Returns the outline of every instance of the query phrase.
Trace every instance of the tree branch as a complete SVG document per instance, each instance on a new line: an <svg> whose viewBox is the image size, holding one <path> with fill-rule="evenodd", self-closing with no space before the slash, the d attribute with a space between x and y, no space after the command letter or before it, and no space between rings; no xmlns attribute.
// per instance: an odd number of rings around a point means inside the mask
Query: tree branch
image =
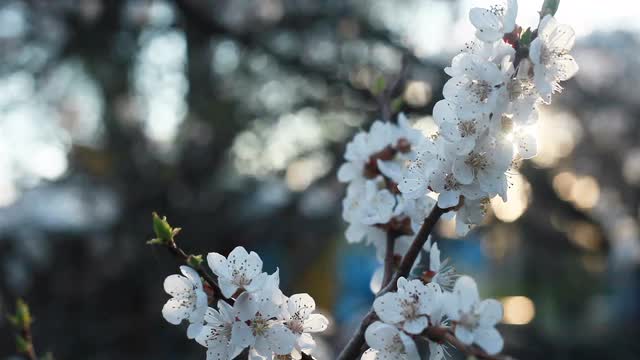
<svg viewBox="0 0 640 360"><path fill-rule="evenodd" d="M467 356L474 356L475 358L489 360L501 360L514 359L508 356L490 355L477 346L464 344L454 335L452 328L446 327L428 327L421 335L425 336L430 340L439 343L448 343Z"/></svg>
<svg viewBox="0 0 640 360"><path fill-rule="evenodd" d="M391 280L377 295L377 297L381 296L386 293L397 289L397 282L398 278L408 275L415 261L440 217L451 209L441 209L436 204L425 219L414 240L404 257L397 271ZM362 348L365 343L364 335L367 327L378 318L372 308L363 319L355 333L337 358L337 360L356 360L361 353Z"/></svg>

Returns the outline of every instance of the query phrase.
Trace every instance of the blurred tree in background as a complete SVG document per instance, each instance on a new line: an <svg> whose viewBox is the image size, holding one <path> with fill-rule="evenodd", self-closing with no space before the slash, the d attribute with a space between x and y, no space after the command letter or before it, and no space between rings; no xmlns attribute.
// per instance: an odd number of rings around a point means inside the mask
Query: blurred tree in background
<svg viewBox="0 0 640 360"><path fill-rule="evenodd" d="M345 246L340 201L344 190L335 177L347 139L380 114L372 93L381 78L393 79L406 65L398 105L427 134L436 129L430 115L446 77L442 70L465 36L467 2L428 0L384 1L241 0L17 1L0 1L0 311L6 314L18 295L27 299L35 316L33 332L41 352L52 351L60 359L199 358L204 354L193 342L184 341L163 321L161 279L175 271L176 263L162 252L155 252L144 245L151 236L150 213L157 209L183 229L182 246L192 252L227 252L238 244L260 251L270 273L279 263L284 290L310 292L334 324L324 342L325 359L344 342L373 299L368 284L376 263L370 248ZM513 177L509 203L493 203L492 226L475 230L464 241L441 242L459 269L476 272L490 294L504 297L506 352L518 358L636 358L640 352L635 338L640 334L639 227L640 193L640 100L636 88L640 80L640 28L624 21L640 16L614 0L607 9L566 0L557 16L566 22L586 23L581 29L575 56L582 69L563 95L543 112L539 132L540 154ZM14 343L7 320L0 320L0 358L12 355ZM446 221L439 229L439 237L456 237ZM586 20L608 18L610 23Z"/></svg>

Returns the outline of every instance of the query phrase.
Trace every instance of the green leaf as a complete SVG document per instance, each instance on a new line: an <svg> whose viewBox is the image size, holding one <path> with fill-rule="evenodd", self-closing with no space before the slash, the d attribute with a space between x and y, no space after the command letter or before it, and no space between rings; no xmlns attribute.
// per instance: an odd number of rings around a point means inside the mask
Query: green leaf
<svg viewBox="0 0 640 360"><path fill-rule="evenodd" d="M392 100L391 104L391 108L394 113L398 112L401 109L404 104L404 100L402 96L399 96Z"/></svg>
<svg viewBox="0 0 640 360"><path fill-rule="evenodd" d="M31 325L32 321L31 313L27 304L21 299L16 300L16 313L12 321L16 327L23 329L27 328Z"/></svg>
<svg viewBox="0 0 640 360"><path fill-rule="evenodd" d="M520 40L520 45L524 47L528 47L533 39L533 33L530 27L528 27L522 34Z"/></svg>
<svg viewBox="0 0 640 360"><path fill-rule="evenodd" d="M168 244L174 241L174 237L180 230L180 228L172 228L165 217L161 217L155 212L152 213L153 223L153 229L157 237L148 241L147 244L155 245L156 244L162 245L163 244Z"/></svg>
<svg viewBox="0 0 640 360"><path fill-rule="evenodd" d="M26 353L30 352L31 346L31 345L25 338L20 335L16 335L16 347L18 352L21 353Z"/></svg>
<svg viewBox="0 0 640 360"><path fill-rule="evenodd" d="M385 89L386 83L384 76L380 75L376 80L371 90L371 91L374 96L378 96Z"/></svg>
<svg viewBox="0 0 640 360"><path fill-rule="evenodd" d="M187 259L187 264L192 267L197 269L198 268L200 267L203 261L203 255L189 255L189 256Z"/></svg>
<svg viewBox="0 0 640 360"><path fill-rule="evenodd" d="M556 13L559 7L560 0L545 0L542 6L540 13L540 17L542 18L547 15L552 15L553 17Z"/></svg>

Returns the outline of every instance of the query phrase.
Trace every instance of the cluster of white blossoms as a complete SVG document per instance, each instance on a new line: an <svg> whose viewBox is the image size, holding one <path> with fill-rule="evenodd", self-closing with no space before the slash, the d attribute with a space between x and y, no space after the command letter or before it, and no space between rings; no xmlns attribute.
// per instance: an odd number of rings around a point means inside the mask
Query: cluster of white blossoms
<svg viewBox="0 0 640 360"><path fill-rule="evenodd" d="M373 307L379 320L370 325L365 332L365 339L370 348L361 358L366 360L393 359L420 360L414 338L421 336L429 343L429 360L443 360L446 353L443 343L430 340L426 331L428 327L439 327L452 325L455 336L463 343L468 345L475 344L483 349L487 354L492 355L502 351L503 339L494 326L502 319L503 311L500 301L492 299L480 300L475 280L468 276L458 276L452 289L440 285L434 276L430 280L425 278L410 280L400 277L397 282L397 292L390 292L376 298Z"/></svg>
<svg viewBox="0 0 640 360"><path fill-rule="evenodd" d="M387 232L393 232L396 236L394 250L394 255L403 256L411 243L413 236L436 201L425 194L409 198L399 191L398 184L402 181L407 162L416 159L416 147L424 141L424 136L419 130L412 128L404 115L400 113L397 124L387 122L375 121L368 132L363 131L355 135L352 141L347 144L345 155L346 162L338 170L338 180L349 184L343 202L343 218L349 225L345 235L350 244L364 241L368 244L372 244L377 248L378 258L382 263L386 249ZM382 281L382 269L380 269L373 278Z"/></svg>
<svg viewBox="0 0 640 360"><path fill-rule="evenodd" d="M444 70L451 77L443 88L444 99L438 102L433 109L433 118L439 129L437 135L422 141L414 149L417 155L407 168L397 186L405 199L423 198L425 194L436 193L439 207L456 210L456 227L458 234L464 235L475 225L480 223L485 215L490 198L499 196L506 202L510 174L522 161L536 155L537 147L533 129L538 118L537 107L538 103L550 103L552 94L561 90L559 82L569 79L577 72L578 66L569 53L575 42L574 32L569 26L560 24L549 14L541 20L535 39L528 44L533 33L529 31L523 33L516 24L517 4L516 0L508 0L505 4L491 7L490 9L472 8L468 17L476 29L476 40L469 43L463 51L453 58L451 65ZM528 47L528 51L514 49L514 38L519 47Z"/></svg>
<svg viewBox="0 0 640 360"><path fill-rule="evenodd" d="M435 104L432 114L439 132L428 138L411 127L402 113L398 117L398 123L375 121L368 132L359 132L348 145L345 154L346 163L339 170L338 179L349 184L343 204L343 217L349 224L346 235L349 242L367 241L377 247L380 260L385 256L387 235L396 236L394 255L404 256L432 206L436 206L455 216L457 233L463 235L483 220L490 199L499 196L506 202L509 177L522 161L537 155L535 132L539 104L551 102L552 94L562 91L559 82L567 80L577 72L578 66L569 52L575 43L574 31L568 26L558 23L553 16L544 12L537 30L523 30L516 24L517 0L506 0L503 4L485 8L471 8L469 19L476 29L476 36L444 71L451 77L443 89L444 99ZM377 297L373 306L378 319L366 329L365 339L369 347L361 359L421 359L414 339L421 337L429 342L430 360L444 359L446 353L441 336L432 342L434 328L452 333L462 344L477 346L492 356L503 349L503 339L495 327L503 317L502 304L495 299L480 300L475 280L468 276L459 276L446 261L441 262L438 246L427 241L424 250L430 253L429 269L416 279L398 278L396 292L387 292ZM373 278L383 277L379 271Z"/></svg>
<svg viewBox="0 0 640 360"><path fill-rule="evenodd" d="M311 334L324 331L328 325L327 317L315 313L315 301L307 294L296 294L286 298L279 288L279 275L278 271L270 275L262 272L262 259L254 252L249 253L242 247L236 247L227 258L217 253L209 253L207 257L208 265L218 278L218 283L224 299L219 300L215 307L209 307L207 295L198 272L187 266L181 266L182 275L172 275L166 278L164 285L165 291L172 296L163 307L162 314L167 321L176 325L187 319L189 323L187 337L195 340L207 348L207 360L229 360L238 356L244 349L249 348L249 359L255 360L272 359L302 359L302 352L309 354L316 345Z"/></svg>

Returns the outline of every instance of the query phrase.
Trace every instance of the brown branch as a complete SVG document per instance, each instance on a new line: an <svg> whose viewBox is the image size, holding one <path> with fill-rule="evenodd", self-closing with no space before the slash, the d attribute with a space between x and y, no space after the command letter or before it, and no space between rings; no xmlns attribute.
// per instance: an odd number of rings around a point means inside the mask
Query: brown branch
<svg viewBox="0 0 640 360"><path fill-rule="evenodd" d="M390 282L376 295L378 297L386 293L397 289L397 282L398 278L408 275L415 261L440 217L451 209L441 209L436 204L424 221L406 254L405 254L397 271ZM339 355L337 360L356 360L361 353L362 348L365 343L364 334L368 326L377 319L375 312L372 308L363 319L353 336Z"/></svg>
<svg viewBox="0 0 640 360"><path fill-rule="evenodd" d="M393 230L389 229L387 233L386 245L384 263L384 273L380 289L383 289L390 281L393 274L394 269L394 251L395 243L397 238L397 234Z"/></svg>
<svg viewBox="0 0 640 360"><path fill-rule="evenodd" d="M191 264L189 260L190 256L186 254L187 253L176 245L175 241L173 241L166 245L166 246L170 253L180 260L184 262L185 264L194 268L210 287L213 291L213 298L214 302L220 299L225 299L218 285L216 278L212 275L208 273L202 265L195 267Z"/></svg>
<svg viewBox="0 0 640 360"><path fill-rule="evenodd" d="M477 346L464 344L454 335L452 328L444 327L428 327L422 334L432 341L439 343L448 343L461 352L469 356L474 356L475 358L489 360L501 360L514 359L508 356L496 355L489 355L484 350Z"/></svg>

